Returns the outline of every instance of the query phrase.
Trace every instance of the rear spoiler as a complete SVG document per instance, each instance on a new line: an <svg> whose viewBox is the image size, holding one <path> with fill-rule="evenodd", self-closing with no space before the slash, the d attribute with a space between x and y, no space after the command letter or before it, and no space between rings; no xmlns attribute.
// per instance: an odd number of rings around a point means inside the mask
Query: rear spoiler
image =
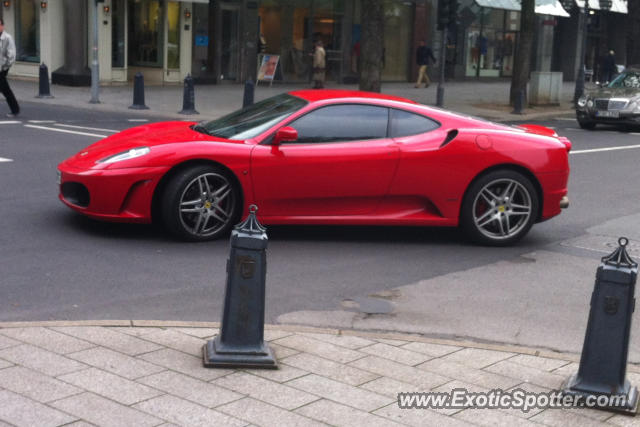
<svg viewBox="0 0 640 427"><path fill-rule="evenodd" d="M516 126L529 132L545 136L554 137L564 144L568 153L572 149L572 144L568 138L558 135L556 131L550 128L544 126L532 124L524 124Z"/></svg>

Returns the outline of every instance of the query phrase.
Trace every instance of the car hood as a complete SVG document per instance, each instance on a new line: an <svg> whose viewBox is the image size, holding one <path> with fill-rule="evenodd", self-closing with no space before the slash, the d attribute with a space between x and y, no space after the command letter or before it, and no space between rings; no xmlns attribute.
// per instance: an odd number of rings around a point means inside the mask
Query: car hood
<svg viewBox="0 0 640 427"><path fill-rule="evenodd" d="M629 98L640 95L640 89L636 88L629 88L625 87L617 88L611 88L606 87L598 89L591 91L589 91L588 94L591 98Z"/></svg>
<svg viewBox="0 0 640 427"><path fill-rule="evenodd" d="M152 147L169 144L205 141L210 142L237 143L245 142L214 137L195 131L190 127L196 122L174 121L172 122L162 122L134 127L110 136L99 141L85 148L67 160L75 167L92 167L101 159L139 147Z"/></svg>

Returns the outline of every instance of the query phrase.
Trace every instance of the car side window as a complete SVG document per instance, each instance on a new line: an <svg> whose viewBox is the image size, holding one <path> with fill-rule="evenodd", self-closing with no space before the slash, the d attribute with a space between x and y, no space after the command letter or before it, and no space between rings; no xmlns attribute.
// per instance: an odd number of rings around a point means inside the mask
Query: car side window
<svg viewBox="0 0 640 427"><path fill-rule="evenodd" d="M441 125L438 122L421 115L397 109L391 109L391 116L390 137L394 138L399 137L415 135L428 132L437 128Z"/></svg>
<svg viewBox="0 0 640 427"><path fill-rule="evenodd" d="M383 138L387 138L388 108L384 107L365 105L351 104L349 105L337 105L322 107L315 110L294 121L288 125L297 130L298 134L298 140L292 143L316 143L358 141Z"/></svg>

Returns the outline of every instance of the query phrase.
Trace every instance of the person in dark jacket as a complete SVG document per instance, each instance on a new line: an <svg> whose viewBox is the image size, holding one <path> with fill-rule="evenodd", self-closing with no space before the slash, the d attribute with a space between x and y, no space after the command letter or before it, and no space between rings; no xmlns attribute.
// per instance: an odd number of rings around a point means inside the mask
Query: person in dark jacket
<svg viewBox="0 0 640 427"><path fill-rule="evenodd" d="M431 49L426 44L424 40L421 40L418 47L416 51L416 61L419 66L419 72L418 79L415 86L417 88L419 88L423 80L425 81L425 88L430 86L430 81L429 77L427 73L427 68L430 63L431 62L435 63L435 58Z"/></svg>
<svg viewBox="0 0 640 427"><path fill-rule="evenodd" d="M615 57L615 52L611 49L608 54L603 61L602 74L602 78L604 82L608 82L612 81L614 77L617 73L617 69Z"/></svg>

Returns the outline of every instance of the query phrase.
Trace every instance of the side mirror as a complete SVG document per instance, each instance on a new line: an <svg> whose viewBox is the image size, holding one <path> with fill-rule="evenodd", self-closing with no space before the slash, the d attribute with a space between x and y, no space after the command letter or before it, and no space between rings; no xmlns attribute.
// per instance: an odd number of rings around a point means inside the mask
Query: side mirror
<svg viewBox="0 0 640 427"><path fill-rule="evenodd" d="M278 145L282 142L292 141L296 141L298 138L298 134L297 130L288 126L286 126L279 129L276 133L272 143L274 145Z"/></svg>

